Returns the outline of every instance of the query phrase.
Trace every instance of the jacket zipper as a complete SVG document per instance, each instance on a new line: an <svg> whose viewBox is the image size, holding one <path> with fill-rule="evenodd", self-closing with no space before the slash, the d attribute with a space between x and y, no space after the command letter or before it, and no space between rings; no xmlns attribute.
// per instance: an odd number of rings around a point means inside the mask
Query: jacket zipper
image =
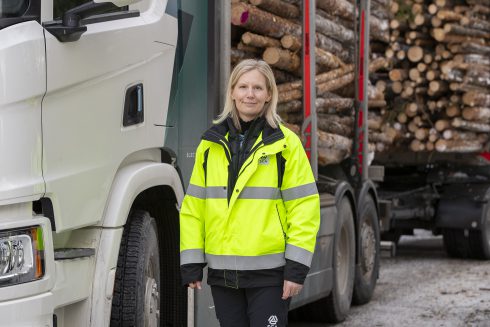
<svg viewBox="0 0 490 327"><path fill-rule="evenodd" d="M277 204L276 205L276 209L277 215L279 222L283 235L284 240L286 243L286 234L284 230L284 228L281 221L279 212Z"/></svg>

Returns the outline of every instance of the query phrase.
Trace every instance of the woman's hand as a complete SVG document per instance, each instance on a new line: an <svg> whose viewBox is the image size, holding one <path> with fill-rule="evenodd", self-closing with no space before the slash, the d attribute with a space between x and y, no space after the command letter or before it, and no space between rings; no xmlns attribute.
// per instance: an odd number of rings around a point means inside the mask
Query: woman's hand
<svg viewBox="0 0 490 327"><path fill-rule="evenodd" d="M282 299L285 300L291 297L295 296L299 294L303 286L304 285L299 284L289 281L285 280L284 282Z"/></svg>
<svg viewBox="0 0 490 327"><path fill-rule="evenodd" d="M193 289L195 289L196 288L200 290L201 288L201 281L194 281L196 282L189 283L189 287Z"/></svg>

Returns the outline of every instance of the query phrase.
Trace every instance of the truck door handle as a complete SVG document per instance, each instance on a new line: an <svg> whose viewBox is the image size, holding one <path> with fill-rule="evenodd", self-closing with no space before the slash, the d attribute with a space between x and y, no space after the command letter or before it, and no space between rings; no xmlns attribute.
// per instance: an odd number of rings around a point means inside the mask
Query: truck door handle
<svg viewBox="0 0 490 327"><path fill-rule="evenodd" d="M123 126L125 127L141 123L144 121L144 112L143 89L143 84L139 83L128 88L126 91L124 106L123 122Z"/></svg>

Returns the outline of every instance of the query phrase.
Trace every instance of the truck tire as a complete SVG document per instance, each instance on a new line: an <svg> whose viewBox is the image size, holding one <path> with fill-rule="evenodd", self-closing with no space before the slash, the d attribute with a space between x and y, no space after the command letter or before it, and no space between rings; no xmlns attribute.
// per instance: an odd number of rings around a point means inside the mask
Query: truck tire
<svg viewBox="0 0 490 327"><path fill-rule="evenodd" d="M490 204L487 204L484 208L484 216L482 220L482 225L480 230L450 229L443 229L443 237L445 249L449 256L459 258L469 258L486 260L490 260Z"/></svg>
<svg viewBox="0 0 490 327"><path fill-rule="evenodd" d="M355 278L353 296L353 304L359 305L367 303L371 300L377 281L379 270L379 250L380 238L378 216L375 203L371 195L368 195L361 199L359 210L359 233L358 237L359 241L359 262L355 270Z"/></svg>
<svg viewBox="0 0 490 327"><path fill-rule="evenodd" d="M110 326L148 326L155 327L160 326L160 267L158 234L155 220L145 211L137 210L130 214L122 236L117 265L113 296Z"/></svg>
<svg viewBox="0 0 490 327"><path fill-rule="evenodd" d="M353 292L355 269L355 239L354 216L350 201L344 196L338 204L338 222L334 236L333 253L333 287L331 292L326 299L326 307L318 311L321 313L325 310L327 321L336 323L345 320L351 305Z"/></svg>

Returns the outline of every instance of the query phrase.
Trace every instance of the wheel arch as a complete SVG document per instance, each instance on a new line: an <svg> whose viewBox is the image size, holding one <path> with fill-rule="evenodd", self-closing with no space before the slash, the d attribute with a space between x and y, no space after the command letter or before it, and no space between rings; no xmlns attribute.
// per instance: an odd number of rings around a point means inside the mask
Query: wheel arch
<svg viewBox="0 0 490 327"><path fill-rule="evenodd" d="M129 212L134 206L135 202L144 203L148 205L155 205L158 201L155 202L155 197L159 195L164 197L162 199L173 199L179 207L183 199L184 193L181 180L177 171L172 165L166 163L146 162L139 162L131 164L120 169L117 173L112 186L108 203L105 212L102 226L114 228L125 225Z"/></svg>

